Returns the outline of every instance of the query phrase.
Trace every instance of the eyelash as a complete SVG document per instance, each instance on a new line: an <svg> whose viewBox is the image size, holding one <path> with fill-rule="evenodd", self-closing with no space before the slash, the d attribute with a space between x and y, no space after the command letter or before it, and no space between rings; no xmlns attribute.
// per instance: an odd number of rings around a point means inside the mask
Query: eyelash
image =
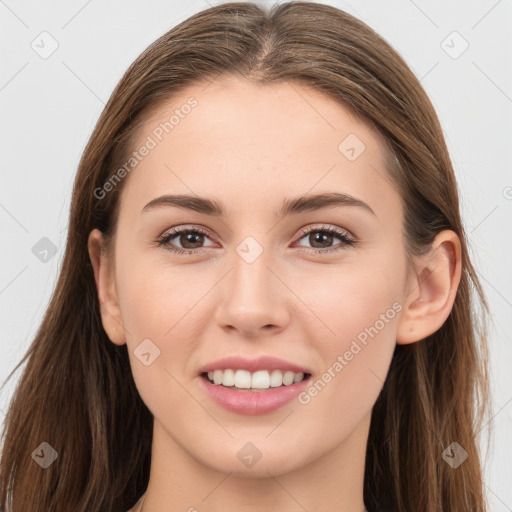
<svg viewBox="0 0 512 512"><path fill-rule="evenodd" d="M314 228L304 229L300 231L299 241L309 234L317 232L333 234L342 241L343 246L324 249L320 249L303 247L307 252L315 254L335 252L349 248L354 247L358 241L351 237L346 232L331 226L321 226L320 228L316 227ZM170 240L180 235L187 233L199 233L209 237L209 233L198 227L192 228L174 228L163 235L156 240L158 246L165 246L166 249L178 254L192 254L200 252L206 248L190 249L186 249L176 248L168 244Z"/></svg>

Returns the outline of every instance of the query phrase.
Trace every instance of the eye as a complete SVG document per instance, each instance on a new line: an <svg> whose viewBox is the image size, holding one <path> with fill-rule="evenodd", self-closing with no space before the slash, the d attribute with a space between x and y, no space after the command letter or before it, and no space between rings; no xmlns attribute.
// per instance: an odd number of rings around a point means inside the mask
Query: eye
<svg viewBox="0 0 512 512"><path fill-rule="evenodd" d="M300 240L304 239L312 245L312 247L305 247L307 251L316 254L342 250L356 245L356 240L347 232L339 228L332 226L322 226L302 230L300 234ZM342 242L336 246L331 246L335 238ZM304 247L304 246L299 245L299 247Z"/></svg>
<svg viewBox="0 0 512 512"><path fill-rule="evenodd" d="M307 251L316 254L339 251L356 245L356 240L347 232L339 228L332 226L320 226L301 230L299 241L305 239L313 246L311 247L306 247L300 244L296 245ZM183 228L173 228L157 239L157 245L165 247L168 250L178 254L196 254L207 247L203 245L205 241L209 239L209 232L198 227L190 228L181 227ZM336 238L342 242L336 246L330 246ZM176 243L181 244L176 247Z"/></svg>
<svg viewBox="0 0 512 512"><path fill-rule="evenodd" d="M195 253L200 252L199 250L204 248L202 245L207 237L208 238L209 233L199 228L195 227L193 228L173 228L157 239L158 246L163 246L167 249L178 254L189 253ZM177 247L171 242L176 239L181 246Z"/></svg>

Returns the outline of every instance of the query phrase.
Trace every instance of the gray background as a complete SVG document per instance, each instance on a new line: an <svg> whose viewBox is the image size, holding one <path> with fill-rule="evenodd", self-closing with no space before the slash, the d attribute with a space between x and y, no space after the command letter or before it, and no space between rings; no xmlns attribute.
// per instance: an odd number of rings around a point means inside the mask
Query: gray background
<svg viewBox="0 0 512 512"><path fill-rule="evenodd" d="M64 251L72 182L82 151L103 106L126 68L149 44L173 26L211 4L203 0L187 2L83 1L16 2L0 0L0 47L2 62L0 79L1 135L0 235L2 242L0 273L0 384L25 353L39 324L55 284ZM512 487L510 483L512 448L512 346L511 333L512 323L512 241L510 226L512 207L512 116L511 27L512 2L508 0L456 1L448 2L419 0L363 1L325 2L350 12L371 26L399 51L420 79L438 112L459 182L464 219L476 265L494 314L490 340L494 409L493 418L484 430L492 432L492 445L486 456L485 479L492 511L512 511ZM2 421L18 376L17 372L0 394L0 412ZM53 44L59 47L48 57Z"/></svg>

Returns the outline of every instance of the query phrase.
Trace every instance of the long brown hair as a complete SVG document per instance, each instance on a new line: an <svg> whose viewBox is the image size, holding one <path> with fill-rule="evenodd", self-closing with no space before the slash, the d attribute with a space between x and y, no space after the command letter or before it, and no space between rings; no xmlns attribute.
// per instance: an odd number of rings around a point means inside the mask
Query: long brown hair
<svg viewBox="0 0 512 512"><path fill-rule="evenodd" d="M5 419L0 470L0 504L8 510L42 512L72 510L79 512L128 510L145 490L149 477L152 436L152 415L141 400L132 377L126 345L117 346L109 340L102 326L93 271L87 249L88 234L96 227L110 238L115 232L122 181L100 201L94 192L110 179L133 149L133 135L147 114L191 83L233 74L261 84L284 82L302 83L322 91L351 110L382 136L388 157L388 171L403 197L405 241L409 254L422 253L440 230L451 229L461 237L463 275L452 311L442 327L426 339L410 345L397 345L385 384L373 408L366 458L364 499L369 511L420 512L480 512L486 510L477 434L487 408L488 390L486 334L487 304L467 250L454 174L438 117L420 83L397 52L367 25L337 8L308 2L285 3L268 9L246 2L224 4L200 11L159 38L135 60L116 87L98 121L79 164L73 191L65 256L54 293L30 349L8 378L26 362ZM59 454L57 460L45 470L35 463L31 454L45 441ZM468 453L468 459L455 470L442 459L442 452L455 441Z"/></svg>

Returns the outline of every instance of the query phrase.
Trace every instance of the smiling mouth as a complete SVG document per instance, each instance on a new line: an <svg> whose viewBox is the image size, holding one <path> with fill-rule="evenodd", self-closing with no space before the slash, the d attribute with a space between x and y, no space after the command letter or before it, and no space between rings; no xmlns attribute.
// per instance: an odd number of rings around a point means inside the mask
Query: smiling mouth
<svg viewBox="0 0 512 512"><path fill-rule="evenodd" d="M246 370L236 369L226 369L224 370L215 370L201 373L201 377L213 384L230 389L243 392L262 392L273 389L291 386L302 381L310 378L312 374L300 372L277 370L260 370L253 372Z"/></svg>

